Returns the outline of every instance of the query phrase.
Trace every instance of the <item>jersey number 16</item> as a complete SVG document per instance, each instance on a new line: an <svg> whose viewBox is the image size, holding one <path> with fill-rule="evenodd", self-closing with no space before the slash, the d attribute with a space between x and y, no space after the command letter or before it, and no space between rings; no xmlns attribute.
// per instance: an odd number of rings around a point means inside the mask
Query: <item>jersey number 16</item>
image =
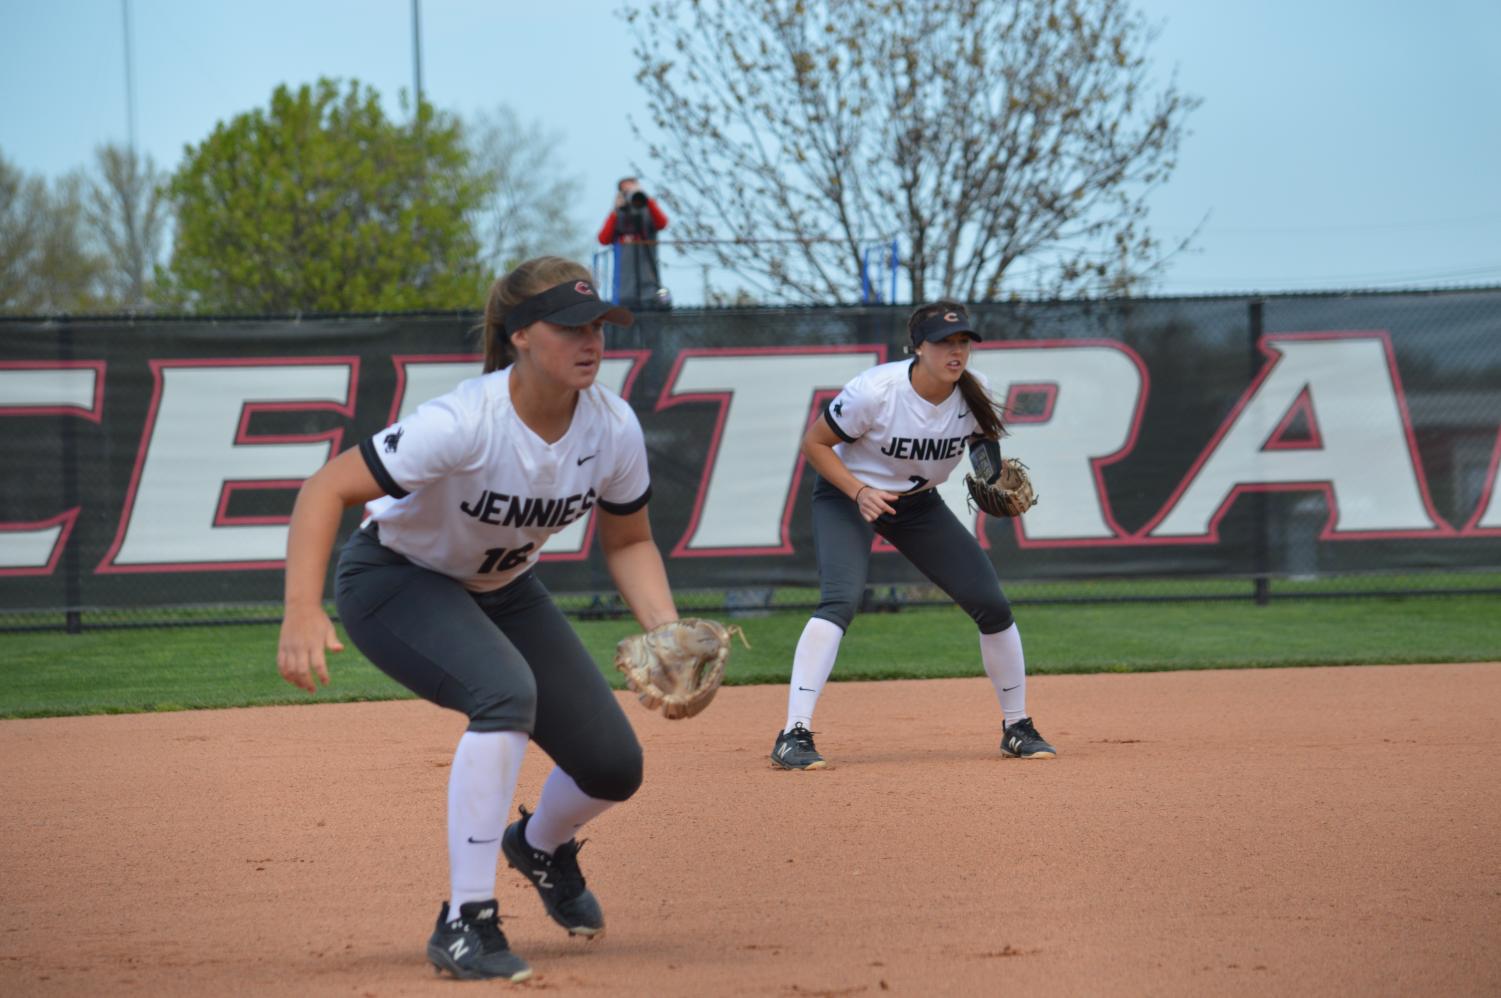
<svg viewBox="0 0 1501 998"><path fill-rule="evenodd" d="M484 574L497 571L507 571L524 562L534 547L534 543L529 543L517 549L494 548L488 549L485 553L486 557L479 569L477 574Z"/></svg>

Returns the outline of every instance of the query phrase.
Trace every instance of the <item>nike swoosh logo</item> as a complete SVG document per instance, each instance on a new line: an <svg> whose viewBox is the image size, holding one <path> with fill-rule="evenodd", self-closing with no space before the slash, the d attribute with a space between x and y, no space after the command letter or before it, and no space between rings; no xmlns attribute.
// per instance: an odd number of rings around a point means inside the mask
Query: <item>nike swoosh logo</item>
<svg viewBox="0 0 1501 998"><path fill-rule="evenodd" d="M1008 688L1002 688L1002 692L1009 692L1018 688L1019 684L1017 686L1013 686Z"/></svg>
<svg viewBox="0 0 1501 998"><path fill-rule="evenodd" d="M799 686L798 688L800 691L815 692L817 691L815 690Z"/></svg>
<svg viewBox="0 0 1501 998"><path fill-rule="evenodd" d="M961 413L956 417L959 419L964 419L970 414L966 411Z"/></svg>
<svg viewBox="0 0 1501 998"><path fill-rule="evenodd" d="M498 842L498 838L482 839L476 839L471 836L467 841L471 844L483 844Z"/></svg>
<svg viewBox="0 0 1501 998"><path fill-rule="evenodd" d="M583 457L577 459L577 465L580 466L586 462L598 456L597 454L593 454Z"/></svg>

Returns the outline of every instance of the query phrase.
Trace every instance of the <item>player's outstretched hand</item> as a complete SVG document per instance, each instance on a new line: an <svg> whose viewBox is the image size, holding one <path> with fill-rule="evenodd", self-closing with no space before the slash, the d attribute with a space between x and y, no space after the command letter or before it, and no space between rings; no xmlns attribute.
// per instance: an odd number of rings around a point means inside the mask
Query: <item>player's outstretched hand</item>
<svg viewBox="0 0 1501 998"><path fill-rule="evenodd" d="M330 681L324 652L336 652L344 650L331 620L322 607L298 608L288 606L281 627L277 659L279 672L284 680L310 693L317 693L317 680L327 687Z"/></svg>
<svg viewBox="0 0 1501 998"><path fill-rule="evenodd" d="M894 514L895 510L891 504L899 498L899 494L874 488L866 485L857 492L856 502L863 519L867 522L873 522L880 516L884 514Z"/></svg>

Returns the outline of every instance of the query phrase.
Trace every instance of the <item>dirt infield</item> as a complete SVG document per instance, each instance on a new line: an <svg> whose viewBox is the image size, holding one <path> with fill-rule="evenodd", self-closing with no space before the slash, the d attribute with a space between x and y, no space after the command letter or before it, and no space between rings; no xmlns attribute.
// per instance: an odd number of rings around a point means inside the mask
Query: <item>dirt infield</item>
<svg viewBox="0 0 1501 998"><path fill-rule="evenodd" d="M498 886L507 934L538 972L527 985L459 984L434 978L421 949L446 888L443 823L447 768L463 719L415 702L0 722L4 806L0 816L0 995L412 995L523 989L561 995L913 995L1498 994L1501 978L1501 664L1047 677L1032 678L1028 697L1041 730L1061 751L1056 762L1003 761L996 755L998 709L985 679L835 684L819 709L819 746L834 767L818 774L774 771L765 760L785 706L782 687L728 688L701 718L671 724L628 704L647 751L647 782L638 796L591 825L582 863L605 907L609 935L597 943L569 939L546 919L531 890L506 869ZM519 801L534 802L547 762L536 750L526 759Z"/></svg>

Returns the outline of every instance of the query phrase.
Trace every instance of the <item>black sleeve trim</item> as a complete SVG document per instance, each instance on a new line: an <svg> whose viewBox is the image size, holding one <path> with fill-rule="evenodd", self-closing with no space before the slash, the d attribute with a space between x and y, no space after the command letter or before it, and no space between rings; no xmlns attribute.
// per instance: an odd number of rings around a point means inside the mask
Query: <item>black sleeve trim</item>
<svg viewBox="0 0 1501 998"><path fill-rule="evenodd" d="M387 495L397 499L401 499L408 495L409 491L403 488L393 479L381 460L376 449L374 438L368 438L360 443L360 453L372 475Z"/></svg>
<svg viewBox="0 0 1501 998"><path fill-rule="evenodd" d="M618 504L601 499L597 500L597 505L606 512L619 516L629 515L643 508L648 502L651 496L651 488L649 484L646 490L638 499L626 503Z"/></svg>
<svg viewBox="0 0 1501 998"><path fill-rule="evenodd" d="M823 415L826 423L840 439L847 443L853 443L856 438L849 435L836 423L827 402L824 408Z"/></svg>

